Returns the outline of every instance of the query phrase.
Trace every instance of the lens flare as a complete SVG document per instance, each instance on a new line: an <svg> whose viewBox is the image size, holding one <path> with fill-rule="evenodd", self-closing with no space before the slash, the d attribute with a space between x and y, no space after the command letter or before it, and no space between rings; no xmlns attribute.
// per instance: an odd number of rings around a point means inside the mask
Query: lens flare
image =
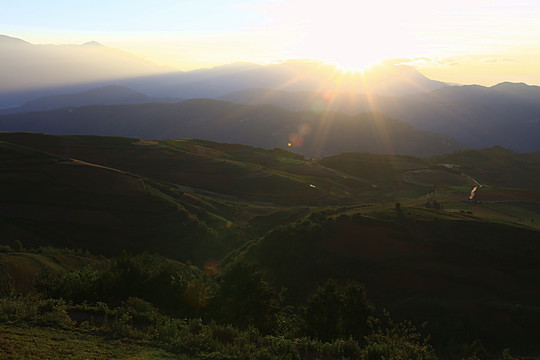
<svg viewBox="0 0 540 360"><path fill-rule="evenodd" d="M326 108L326 104L324 101L320 99L316 99L316 100L312 102L311 106L311 110L315 112L323 112Z"/></svg>
<svg viewBox="0 0 540 360"><path fill-rule="evenodd" d="M302 135L298 134L291 134L289 137L290 143L288 144L292 144L292 146L296 147L300 147L303 145L304 141Z"/></svg>
<svg viewBox="0 0 540 360"><path fill-rule="evenodd" d="M212 277L219 275L220 269L219 264L216 260L212 259L208 259L203 265L204 272L208 275Z"/></svg>
<svg viewBox="0 0 540 360"><path fill-rule="evenodd" d="M312 129L311 125L307 123L303 123L298 126L299 131L299 134L303 136L310 134Z"/></svg>
<svg viewBox="0 0 540 360"><path fill-rule="evenodd" d="M321 98L325 101L329 101L331 99L332 95L332 93L328 91L326 91L321 94Z"/></svg>

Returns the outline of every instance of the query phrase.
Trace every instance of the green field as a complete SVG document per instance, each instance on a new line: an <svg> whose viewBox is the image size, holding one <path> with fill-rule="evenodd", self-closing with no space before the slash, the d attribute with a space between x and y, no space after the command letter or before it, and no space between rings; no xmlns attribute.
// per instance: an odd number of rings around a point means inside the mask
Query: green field
<svg viewBox="0 0 540 360"><path fill-rule="evenodd" d="M10 324L1 324L0 329L0 359L5 360L50 359L124 359L128 360L173 359L195 359L192 357L175 355L161 349L157 349L151 345L138 342L107 339L102 336L94 334L90 331L29 326Z"/></svg>

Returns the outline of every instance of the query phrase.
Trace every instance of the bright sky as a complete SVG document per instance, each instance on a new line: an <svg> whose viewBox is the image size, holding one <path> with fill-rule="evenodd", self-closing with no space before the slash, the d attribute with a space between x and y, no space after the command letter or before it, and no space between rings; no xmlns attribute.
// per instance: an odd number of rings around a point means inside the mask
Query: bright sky
<svg viewBox="0 0 540 360"><path fill-rule="evenodd" d="M458 83L492 85L502 81L521 81L540 86L540 0L377 0L373 1L353 0L196 0L99 0L87 1L47 0L4 1L0 15L1 33L34 43L81 44L92 40L130 52L163 65L170 65L185 70L241 61L264 63L293 58L307 58L328 61L348 69L359 69L385 58L395 58L413 65L432 79Z"/></svg>

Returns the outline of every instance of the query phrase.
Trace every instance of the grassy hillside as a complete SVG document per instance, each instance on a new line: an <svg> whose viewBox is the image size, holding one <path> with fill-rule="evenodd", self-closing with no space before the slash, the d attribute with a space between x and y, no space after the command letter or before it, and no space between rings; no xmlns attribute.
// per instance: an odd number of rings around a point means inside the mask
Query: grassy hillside
<svg viewBox="0 0 540 360"><path fill-rule="evenodd" d="M5 360L46 359L114 359L137 360L166 359L178 359L180 358L162 349L156 349L153 345L142 343L125 342L118 339L108 339L91 331L52 328L22 325L1 324L0 327L1 331L0 340L0 359ZM192 358L187 356L182 358L187 360Z"/></svg>
<svg viewBox="0 0 540 360"><path fill-rule="evenodd" d="M0 151L2 157L11 159L1 163L0 190L2 201L0 205L0 220L3 236L2 243L12 245L16 239L29 247L52 245L63 247L87 249L96 253L113 254L129 248L134 251L149 250L170 251L173 256L181 258L190 254L194 259L206 252L205 257L220 249L216 242L216 234L183 206L181 199L182 191L171 189L136 175L108 167L77 160L68 159L42 153L1 142Z"/></svg>
<svg viewBox="0 0 540 360"><path fill-rule="evenodd" d="M474 150L464 150L444 155L431 158L429 162L451 164L454 168L467 174L478 180L480 183L495 186L526 188L540 190L540 157L540 153L527 153L523 154L499 147L491 147L493 148Z"/></svg>

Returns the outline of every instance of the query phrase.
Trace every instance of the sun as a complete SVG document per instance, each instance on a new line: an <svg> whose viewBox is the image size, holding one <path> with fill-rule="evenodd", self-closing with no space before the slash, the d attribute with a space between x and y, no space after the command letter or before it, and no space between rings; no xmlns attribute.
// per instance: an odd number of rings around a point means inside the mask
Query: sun
<svg viewBox="0 0 540 360"><path fill-rule="evenodd" d="M311 41L305 41L303 44L303 51L307 58L317 59L335 66L340 70L346 72L357 72L361 73L372 66L380 63L386 58L392 57L386 48L386 42L375 39L370 39L360 43L352 42L345 38L335 29L334 32L328 31L313 37L317 40Z"/></svg>
<svg viewBox="0 0 540 360"><path fill-rule="evenodd" d="M293 57L317 59L336 65L339 69L350 72L361 72L373 65L390 58L405 58L414 57L415 52L418 48L412 30L420 20L408 6L392 0L390 7L386 2L378 3L370 3L368 7L365 2L346 0L335 0L331 2L316 2L305 0L299 0L296 7L288 7L289 23L293 24L289 30L292 45L289 49Z"/></svg>
<svg viewBox="0 0 540 360"><path fill-rule="evenodd" d="M360 56L356 58L352 56L344 56L340 59L338 58L328 61L332 64L340 71L346 73L357 73L361 74L373 67L381 63L385 59L381 57L381 58L373 56L366 56L364 57Z"/></svg>

